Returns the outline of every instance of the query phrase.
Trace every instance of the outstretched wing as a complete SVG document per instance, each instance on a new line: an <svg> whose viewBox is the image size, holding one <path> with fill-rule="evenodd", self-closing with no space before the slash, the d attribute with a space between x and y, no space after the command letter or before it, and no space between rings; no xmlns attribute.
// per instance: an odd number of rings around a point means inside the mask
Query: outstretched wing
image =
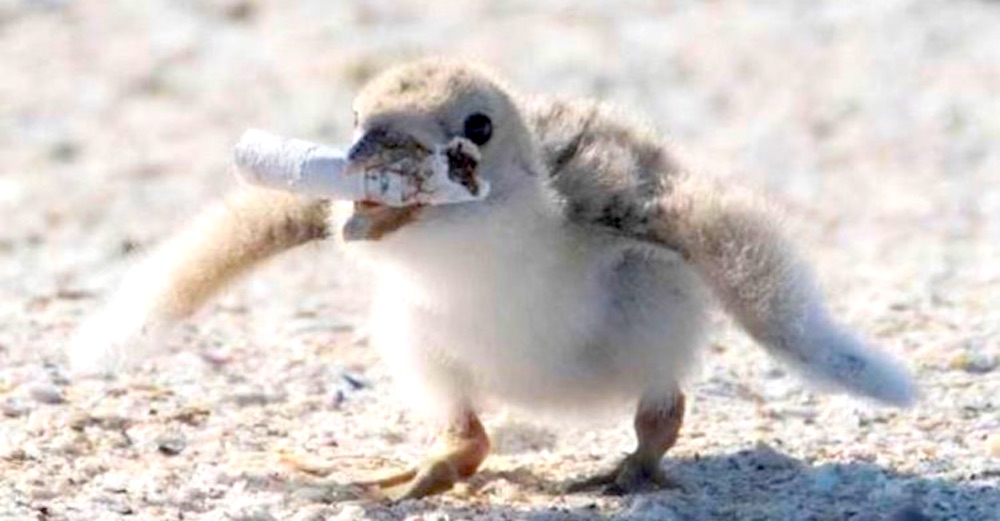
<svg viewBox="0 0 1000 521"><path fill-rule="evenodd" d="M669 149L649 130L629 122L628 118L598 103L551 99L535 99L527 103L526 121L535 134L553 187L563 197L567 219L582 225L605 227L628 237L676 250L692 265L728 313L762 346L815 376L853 392L898 405L910 404L916 396L909 373L834 322L829 316L810 273L781 234L776 219L763 203L745 192L690 175L670 155Z"/></svg>

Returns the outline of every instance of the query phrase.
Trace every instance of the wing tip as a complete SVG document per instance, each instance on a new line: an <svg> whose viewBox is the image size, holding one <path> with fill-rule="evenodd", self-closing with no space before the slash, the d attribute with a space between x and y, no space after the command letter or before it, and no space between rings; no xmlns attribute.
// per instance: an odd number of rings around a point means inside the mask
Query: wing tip
<svg viewBox="0 0 1000 521"><path fill-rule="evenodd" d="M903 408L910 407L917 403L920 393L912 372L899 361L865 342L852 333L830 322L822 321L813 325L805 339L790 344L796 347L797 355L789 358L808 375L848 393L869 398L883 404Z"/></svg>

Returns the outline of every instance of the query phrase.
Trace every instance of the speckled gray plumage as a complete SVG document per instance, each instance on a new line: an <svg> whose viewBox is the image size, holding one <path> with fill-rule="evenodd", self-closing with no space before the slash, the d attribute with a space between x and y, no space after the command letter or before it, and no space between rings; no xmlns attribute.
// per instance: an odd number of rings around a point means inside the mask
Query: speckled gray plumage
<svg viewBox="0 0 1000 521"><path fill-rule="evenodd" d="M534 134L552 185L563 199L565 216L571 221L585 225L594 225L641 237L649 234L652 220L657 218L660 210L656 203L669 189L671 181L680 174L680 167L670 155L664 143L649 131L626 115L596 101L534 96L524 103L525 119Z"/></svg>

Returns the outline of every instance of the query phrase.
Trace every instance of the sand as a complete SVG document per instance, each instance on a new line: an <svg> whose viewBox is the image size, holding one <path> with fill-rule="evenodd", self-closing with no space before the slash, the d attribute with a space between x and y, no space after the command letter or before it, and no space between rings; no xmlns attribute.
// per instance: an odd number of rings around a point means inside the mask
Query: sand
<svg viewBox="0 0 1000 521"><path fill-rule="evenodd" d="M390 1L344 2L0 0L0 255L0 519L154 519L313 520L330 519L999 520L1000 505L1000 3L987 1L914 0L878 2L672 2ZM909 411L886 409L818 390L764 354L720 316L702 370L687 385L690 407L682 438L663 464L681 489L620 497L558 494L558 483L608 466L632 446L629 412L592 426L543 423L500 410L484 416L498 448L480 475L445 496L391 505L349 498L342 483L419 459L429 433L399 398L365 338L366 285L329 244L312 246L285 256L229 292L168 338L169 350L111 383L67 379L59 352L75 325L111 290L134 258L178 228L191 214L233 189L231 145L251 125L324 143L344 143L350 137L350 99L367 78L390 63L427 54L473 56L492 64L524 90L601 97L642 115L672 140L692 169L753 186L786 210L788 230L814 264L836 315L909 364L919 379L923 400ZM288 463L295 460L320 466L311 474Z"/></svg>

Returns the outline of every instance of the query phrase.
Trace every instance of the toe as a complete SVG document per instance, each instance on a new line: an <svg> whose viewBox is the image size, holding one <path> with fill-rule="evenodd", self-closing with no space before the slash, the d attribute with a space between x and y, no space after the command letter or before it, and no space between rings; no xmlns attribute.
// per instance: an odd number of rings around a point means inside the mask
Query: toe
<svg viewBox="0 0 1000 521"><path fill-rule="evenodd" d="M652 465L643 464L638 462L626 462L622 467L620 472L613 483L609 484L605 492L614 495L648 492L668 488L676 488L676 483L670 479L658 464Z"/></svg>
<svg viewBox="0 0 1000 521"><path fill-rule="evenodd" d="M606 487L613 483L617 474L617 470L612 473L604 473L586 478L582 479L575 479L569 480L561 484L559 488L562 493L578 493L592 491L596 489L601 489Z"/></svg>
<svg viewBox="0 0 1000 521"><path fill-rule="evenodd" d="M431 463L418 471L413 478L406 482L382 488L381 492L384 497L392 502L406 499L417 499L444 492L452 488L458 479L458 474L452 465L441 461Z"/></svg>
<svg viewBox="0 0 1000 521"><path fill-rule="evenodd" d="M351 484L368 488L373 487L382 489L396 486L404 484L414 479L418 475L418 470L414 468L404 471L373 479L356 481Z"/></svg>
<svg viewBox="0 0 1000 521"><path fill-rule="evenodd" d="M562 490L567 493L574 493L598 490L602 494L615 496L635 493L648 492L661 489L677 488L678 484L668 477L657 462L645 461L630 456L617 465L614 469L583 480L572 481L563 485Z"/></svg>

